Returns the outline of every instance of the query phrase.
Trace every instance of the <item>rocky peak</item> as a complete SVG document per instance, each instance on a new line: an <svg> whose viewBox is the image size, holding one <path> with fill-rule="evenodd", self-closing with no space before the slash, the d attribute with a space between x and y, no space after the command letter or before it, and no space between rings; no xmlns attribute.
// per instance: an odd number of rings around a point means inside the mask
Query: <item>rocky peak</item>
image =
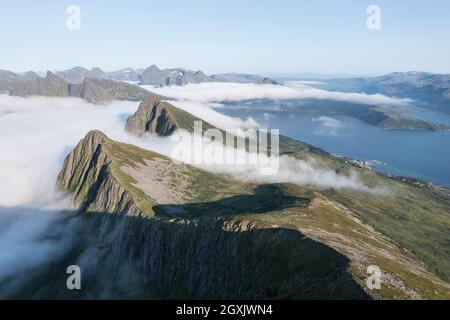
<svg viewBox="0 0 450 320"><path fill-rule="evenodd" d="M163 102L156 97L152 96L140 104L136 113L128 118L126 128L130 132L141 137L145 132L155 133L161 136L169 136L178 128L177 124L171 113L171 109L176 107L171 106L169 103Z"/></svg>
<svg viewBox="0 0 450 320"><path fill-rule="evenodd" d="M88 133L85 137L81 142L82 143L87 144L94 147L95 148L99 145L109 141L109 138L102 132L98 130L93 130L89 132Z"/></svg>

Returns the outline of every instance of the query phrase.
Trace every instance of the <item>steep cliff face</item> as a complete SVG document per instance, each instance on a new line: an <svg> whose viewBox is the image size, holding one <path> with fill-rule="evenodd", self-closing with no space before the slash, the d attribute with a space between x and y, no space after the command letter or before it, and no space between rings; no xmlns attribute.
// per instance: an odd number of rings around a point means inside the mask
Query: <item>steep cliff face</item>
<svg viewBox="0 0 450 320"><path fill-rule="evenodd" d="M162 102L158 99L150 98L141 103L136 113L128 118L126 128L130 132L136 135L140 136L147 132L157 134L161 136L169 136L178 128L175 120L171 117L169 109L169 104Z"/></svg>
<svg viewBox="0 0 450 320"><path fill-rule="evenodd" d="M70 193L82 210L91 214L79 216L83 223L76 237L78 245L63 264L76 262L85 272L83 297L200 298L433 298L450 296L450 285L427 270L421 262L407 255L389 239L361 221L346 207L335 200L333 194L290 185L261 185L247 184L201 171L154 153L110 140L102 132L92 131L84 138L67 158L58 180L58 189ZM368 265L378 265L382 271L382 290L369 291L365 285ZM72 297L64 288L59 288L55 296ZM359 213L363 207L372 203L366 199L359 203Z"/></svg>
<svg viewBox="0 0 450 320"><path fill-rule="evenodd" d="M196 121L201 121L201 120L180 109L179 109L167 102L161 100L157 97L152 96L141 103L136 113L128 118L126 127L127 131L136 135L141 136L147 132L161 136L170 136L176 129L185 129L191 132L193 131L194 123ZM203 129L212 127L210 125L203 121Z"/></svg>
<svg viewBox="0 0 450 320"><path fill-rule="evenodd" d="M125 295L134 297L197 298L362 298L368 297L348 272L348 259L330 247L315 241L294 230L275 228L247 220L237 219L232 216L226 218L202 211L206 203L199 203L201 210L183 208L183 203L194 203L206 197L210 200L217 198L219 193L227 194L227 180L213 177L182 165L170 167L176 178L177 186L173 186L175 181L166 181L160 176L153 176L141 165L146 163L154 171L163 170L162 161L170 161L158 155L112 141L99 131L92 131L81 141L67 158L58 179L57 188L62 191L69 192L82 211L92 213L82 217L84 226L77 237L79 241L77 263L87 272L88 290L93 296L103 294L113 297L118 293L112 288L103 287L107 280L101 277L113 279L124 276L115 272L125 267L140 280L135 284L130 283ZM126 164L118 158L126 148L127 157L136 162ZM244 194L248 186L240 187L237 182L232 191ZM133 174L138 166L146 180ZM205 181L204 190L194 185L200 180ZM93 251L97 253L95 259L85 258ZM230 207L237 201L250 200L238 198L229 202ZM138 187L145 192L140 194L132 189ZM106 274L101 272L105 267L111 270ZM61 289L60 295L64 296L68 293ZM147 203L141 197L150 199ZM212 186L218 190L211 192Z"/></svg>
<svg viewBox="0 0 450 320"><path fill-rule="evenodd" d="M57 184L57 189L71 193L75 202L84 211L95 212L118 213L124 213L130 215L138 215L142 213L136 206L132 200L130 195L121 183L118 181L113 168L111 159L108 148L111 142L104 134L98 131L91 131L76 147L69 155L64 162L63 169L58 177Z"/></svg>
<svg viewBox="0 0 450 320"><path fill-rule="evenodd" d="M112 298L118 293L114 292L112 279L124 281L123 271L127 270L128 279L140 279L137 281L128 281L125 297L179 299L183 298L202 299L268 299L272 298L335 299L365 299L370 298L353 278L348 270L349 260L333 249L304 235L299 231L280 228L277 229L261 226L249 221L207 217L191 219L160 220L121 216L111 217L98 214L89 217L86 222L89 226L87 233L95 235L84 248L77 263L86 273L84 291L104 286L109 280L111 287L107 290L103 289L103 294ZM85 258L95 251L95 259L91 261ZM81 235L80 239L85 239L87 235Z"/></svg>

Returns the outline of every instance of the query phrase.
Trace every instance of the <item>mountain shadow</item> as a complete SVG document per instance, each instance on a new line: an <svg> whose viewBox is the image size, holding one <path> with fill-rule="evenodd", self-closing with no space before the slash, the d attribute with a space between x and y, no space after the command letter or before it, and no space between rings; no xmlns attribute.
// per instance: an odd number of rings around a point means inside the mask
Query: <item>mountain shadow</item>
<svg viewBox="0 0 450 320"><path fill-rule="evenodd" d="M183 204L179 205L169 204L156 205L152 209L159 217L195 217L205 215L219 216L253 214L260 214L278 212L295 207L307 207L312 199L293 196L286 193L279 185L274 184L258 185L253 194L245 195L237 195L220 199L216 201Z"/></svg>
<svg viewBox="0 0 450 320"><path fill-rule="evenodd" d="M293 229L258 227L250 222L210 217L164 220L99 213L70 213L70 223L65 219L50 225L52 229L66 228L71 241L64 254L49 255L45 264L33 265L33 255L22 259L21 265L29 267L0 282L0 288L4 298L23 299L239 299L366 299L370 298L349 272L349 259L335 250ZM78 265L81 269L81 290L68 290L66 286L68 265ZM12 212L16 208L0 208L4 212ZM40 215L39 209L31 209L36 216ZM2 233L9 231L3 228Z"/></svg>

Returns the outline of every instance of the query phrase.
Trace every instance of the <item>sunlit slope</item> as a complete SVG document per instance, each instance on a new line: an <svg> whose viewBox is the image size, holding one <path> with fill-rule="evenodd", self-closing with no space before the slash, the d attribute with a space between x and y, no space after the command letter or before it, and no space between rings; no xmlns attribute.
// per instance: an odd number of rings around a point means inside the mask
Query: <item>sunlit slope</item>
<svg viewBox="0 0 450 320"><path fill-rule="evenodd" d="M310 293L310 297L340 298L344 297L401 298L441 298L450 296L449 285L431 272L445 269L448 258L444 243L448 234L447 201L446 193L413 186L358 168L365 182L391 187L392 192L376 194L354 191L324 190L288 184L247 184L224 176L207 173L187 165L172 161L164 156L129 145L113 141L100 132L95 131L88 134L67 158L58 180L59 189L71 193L76 203L86 212L137 216L167 224L203 224L204 219L209 219L212 230L219 238L226 225L235 227L227 231L237 236L242 232L259 232L265 229L283 233L283 244L276 258L267 253L269 258L277 261L266 261L267 272L273 277L276 273L283 283L298 280L289 290L282 286L274 291L278 297L303 297L304 281L311 272L303 273L300 262L315 256L322 250L335 250L316 266L316 279L329 277L332 284L322 282ZM378 265L384 274L381 290L369 291L364 283L368 276L366 272L368 265ZM326 247L304 249L295 239L305 237ZM425 222L428 212L422 209L424 204L433 210L432 217ZM336 170L346 171L348 167L340 162L335 164ZM339 267L333 271L321 263L334 264ZM196 235L193 245L202 239L201 233ZM323 155L323 164L331 160L327 155ZM241 264L251 263L243 257ZM406 212L399 218L399 211ZM422 237L425 232L429 237ZM333 290L339 284L340 288Z"/></svg>
<svg viewBox="0 0 450 320"><path fill-rule="evenodd" d="M408 251L410 255L417 257L426 262L429 268L450 282L450 251L447 246L450 241L450 190L434 186L425 182L407 178L390 177L384 174L377 173L361 166L350 159L336 157L321 149L281 135L279 139L280 154L312 162L316 168L330 169L341 175L349 175L355 172L364 185L374 190L374 192L362 192L347 190L338 190L330 189L317 191L350 210L364 222L370 225L390 238L398 245ZM178 127L193 132L193 122L201 120L186 112L166 102L165 106L171 110L172 118L174 123L181 123ZM157 106L155 102L153 109L149 108L143 112L138 112L132 117L141 119L147 114L153 112ZM210 124L204 122L204 128L212 128ZM150 97L149 101L158 101Z"/></svg>

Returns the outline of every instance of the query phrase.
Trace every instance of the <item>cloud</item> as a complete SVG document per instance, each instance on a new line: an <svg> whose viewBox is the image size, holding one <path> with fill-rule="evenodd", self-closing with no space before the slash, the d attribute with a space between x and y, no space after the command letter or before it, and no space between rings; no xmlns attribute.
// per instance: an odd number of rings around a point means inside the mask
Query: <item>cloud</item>
<svg viewBox="0 0 450 320"><path fill-rule="evenodd" d="M289 82L284 86L280 85L260 84L217 83L216 83L209 83L191 84L184 86L176 86L156 87L143 86L150 90L165 96L172 97L176 99L194 101L206 103L211 102L239 101L243 100L264 99L279 100L302 99L313 99L343 101L371 105L396 106L405 106L413 101L409 99L400 99L388 97L380 94L375 94L371 95L363 93L354 93L336 92L313 88L300 82Z"/></svg>
<svg viewBox="0 0 450 320"><path fill-rule="evenodd" d="M337 136L340 129L344 128L346 124L334 118L323 116L320 117L312 119L312 122L319 123L321 127L317 130L314 132L318 135L329 136Z"/></svg>
<svg viewBox="0 0 450 320"><path fill-rule="evenodd" d="M29 271L61 256L70 247L69 222L71 218L65 210L73 209L70 202L55 193L55 182L65 157L79 140L91 129L98 128L108 133L123 131L123 113L135 112L138 103L114 103L107 106L97 107L78 99L38 98L19 98L0 95L0 148L1 152L0 163L0 291L4 291L2 287L6 280L15 275L22 277Z"/></svg>
<svg viewBox="0 0 450 320"><path fill-rule="evenodd" d="M224 130L241 129L257 128L261 125L251 117L246 118L245 121L239 118L227 116L218 112L212 108L210 104L205 103L180 100L177 101L170 101L170 103L183 110L207 122L216 127ZM214 105L217 107L217 104Z"/></svg>
<svg viewBox="0 0 450 320"><path fill-rule="evenodd" d="M141 138L129 135L124 129L126 118L137 110L138 102L114 102L107 105L96 106L75 98L46 98L42 97L20 98L0 95L0 190L0 289L2 280L42 265L62 255L70 246L67 210L73 209L69 201L56 193L54 187L64 159L73 148L90 130L97 129L102 131L112 139L129 143L170 156L176 143L170 138L164 138L148 135ZM285 182L322 187L348 188L360 190L368 189L358 180L356 175L347 176L339 175L331 170L321 169L312 161L299 160L285 156L279 158L280 164L280 173L274 176L260 177L260 167L251 165L218 166L214 165L197 165L202 169L214 172L225 173L242 180L266 182ZM195 114L213 124L222 127L243 128L257 125L251 119L243 120L222 115L205 104L182 101L177 101L176 105Z"/></svg>

